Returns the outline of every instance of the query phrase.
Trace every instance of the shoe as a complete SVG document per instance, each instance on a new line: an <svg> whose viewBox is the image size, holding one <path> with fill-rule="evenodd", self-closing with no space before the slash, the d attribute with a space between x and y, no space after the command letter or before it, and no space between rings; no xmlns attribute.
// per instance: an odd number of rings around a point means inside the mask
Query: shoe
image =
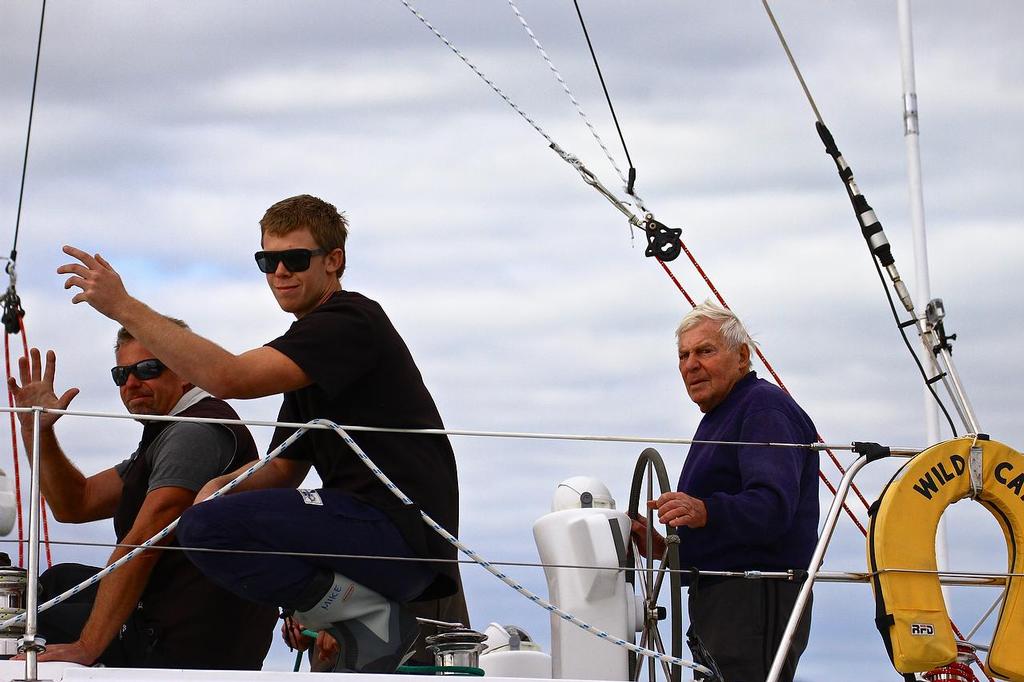
<svg viewBox="0 0 1024 682"><path fill-rule="evenodd" d="M390 602L387 623L386 640L379 635L384 634L379 627L370 629L361 617L333 623L326 629L338 642L341 649L334 672L384 673L394 673L412 654L412 647L419 633L419 623L410 611L399 602Z"/></svg>

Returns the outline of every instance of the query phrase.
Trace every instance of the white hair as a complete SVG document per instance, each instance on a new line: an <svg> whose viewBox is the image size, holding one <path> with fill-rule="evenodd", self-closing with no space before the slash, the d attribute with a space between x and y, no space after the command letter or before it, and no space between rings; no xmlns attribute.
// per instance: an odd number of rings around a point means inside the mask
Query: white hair
<svg viewBox="0 0 1024 682"><path fill-rule="evenodd" d="M739 319L732 311L714 302L710 299L706 299L702 303L698 304L688 313L684 317L675 331L677 345L681 335L697 326L706 320L720 322L719 331L722 337L731 349L737 349L743 345L747 346L751 358L756 354L756 344Z"/></svg>

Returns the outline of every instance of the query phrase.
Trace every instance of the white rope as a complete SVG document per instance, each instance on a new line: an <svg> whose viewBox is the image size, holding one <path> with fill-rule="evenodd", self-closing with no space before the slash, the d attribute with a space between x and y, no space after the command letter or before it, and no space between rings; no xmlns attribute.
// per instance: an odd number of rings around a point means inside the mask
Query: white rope
<svg viewBox="0 0 1024 682"><path fill-rule="evenodd" d="M409 0L399 0L410 12L482 80L547 141L551 149L565 161L583 175L588 184L593 184L628 216L633 215L625 206L627 202L613 196L597 182L591 171L585 168L578 158L564 150L560 145L514 102L511 98L492 81L417 10L410 4ZM639 219L633 217L631 224L640 225ZM644 210L641 203L637 197L637 205ZM621 178L623 177L616 165L616 170ZM588 180L588 176L594 181Z"/></svg>
<svg viewBox="0 0 1024 682"><path fill-rule="evenodd" d="M506 0L513 11L527 34L535 46L582 119L618 176L625 188L628 184L626 178L587 115L569 87L558 69L554 64L518 8L513 0ZM642 211L646 212L642 199L634 193L633 196L637 205Z"/></svg>
<svg viewBox="0 0 1024 682"><path fill-rule="evenodd" d="M620 638L614 637L566 612L523 587L463 544L429 516L421 510L420 514L426 524L450 543L490 573L531 601L599 638L628 649L639 655L655 658L664 662L687 667L705 674L711 674L710 670L696 663L637 646ZM316 424L334 430L381 482L405 505L414 504L373 462L342 428L328 420L316 419L298 430L276 448L208 498L213 500L234 488L268 463ZM39 606L38 611L42 612L97 583L104 577L134 558L147 548L167 537L178 526L178 518L142 545L90 578ZM23 613L0 622L0 630L26 620L27 614Z"/></svg>
<svg viewBox="0 0 1024 682"><path fill-rule="evenodd" d="M552 146L561 149L548 134L531 118L503 91L493 82L436 28L416 9L406 0L399 1L461 60L497 94L539 133Z"/></svg>
<svg viewBox="0 0 1024 682"><path fill-rule="evenodd" d="M425 523L447 541L486 570L511 588L537 605L599 638L643 656L654 658L663 662L686 667L705 675L713 675L712 671L699 664L641 647L614 636L594 626L563 610L527 589L500 571L474 551L467 547L420 509L420 514ZM382 483L404 504L410 505L414 504L372 461L342 428L332 424L334 430ZM331 424L326 420L312 420L316 423Z"/></svg>

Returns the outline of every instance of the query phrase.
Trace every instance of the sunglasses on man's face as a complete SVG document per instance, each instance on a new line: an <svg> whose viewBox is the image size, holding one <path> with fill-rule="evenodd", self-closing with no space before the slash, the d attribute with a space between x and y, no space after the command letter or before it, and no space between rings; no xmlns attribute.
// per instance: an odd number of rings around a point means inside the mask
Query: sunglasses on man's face
<svg viewBox="0 0 1024 682"><path fill-rule="evenodd" d="M162 362L154 358L140 361L132 365L116 366L111 369L112 378L116 386L120 387L126 384L128 379L129 375L133 374L140 380L154 379L162 373L166 367Z"/></svg>
<svg viewBox="0 0 1024 682"><path fill-rule="evenodd" d="M283 264L288 271L294 273L308 270L313 256L323 255L327 252L320 248L314 249L297 248L279 251L260 251L255 253L255 260L260 271L267 274L273 274L277 269L279 264Z"/></svg>

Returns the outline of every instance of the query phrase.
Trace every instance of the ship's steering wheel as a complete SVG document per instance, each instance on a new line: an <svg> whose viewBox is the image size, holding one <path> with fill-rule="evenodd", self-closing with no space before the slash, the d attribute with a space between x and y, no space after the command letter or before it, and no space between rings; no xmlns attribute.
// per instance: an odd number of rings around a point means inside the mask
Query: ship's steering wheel
<svg viewBox="0 0 1024 682"><path fill-rule="evenodd" d="M661 557L652 557L656 518L647 508L646 501L655 499L662 493L672 491L662 458L656 449L648 448L641 453L634 470L628 510L630 517L644 516L647 520L647 530L640 547L635 539L631 540L626 560L627 569L626 580L634 586L634 591L642 597L643 609L643 623L639 645L680 658L682 654L682 604L679 572L678 537L675 528L664 526L665 551ZM671 607L670 632L671 651L667 653L658 626L660 621L666 619L666 609L658 604L660 593L667 580ZM643 658L629 651L630 680L638 681L643 673ZM661 662L667 681L680 682L681 668ZM654 682L658 661L646 657L649 682ZM655 492L655 477L659 492ZM640 505L642 490L644 503Z"/></svg>

